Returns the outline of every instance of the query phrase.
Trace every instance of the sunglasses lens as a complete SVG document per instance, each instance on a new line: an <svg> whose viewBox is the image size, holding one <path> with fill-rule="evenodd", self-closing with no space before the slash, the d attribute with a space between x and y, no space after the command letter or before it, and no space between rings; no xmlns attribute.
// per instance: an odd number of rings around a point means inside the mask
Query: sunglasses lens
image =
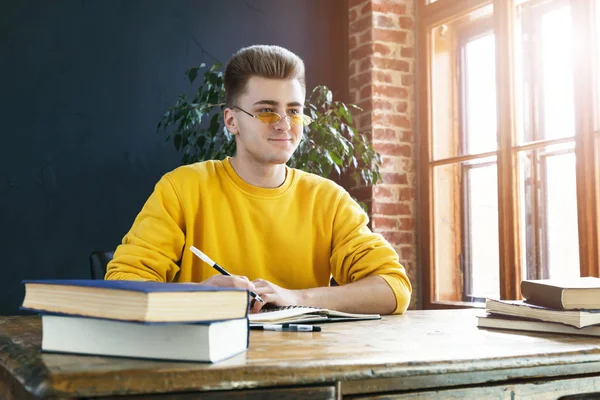
<svg viewBox="0 0 600 400"><path fill-rule="evenodd" d="M272 124L277 122L280 121L281 117L276 113L268 112L264 112L266 113L258 113L257 118L262 122L268 124Z"/></svg>
<svg viewBox="0 0 600 400"><path fill-rule="evenodd" d="M301 115L291 115L289 116L291 123L302 126L303 124L303 120Z"/></svg>
<svg viewBox="0 0 600 400"><path fill-rule="evenodd" d="M311 118L305 115L301 115L295 114L297 115L291 115L290 117L290 121L294 124L300 126L304 126L308 125L312 122Z"/></svg>

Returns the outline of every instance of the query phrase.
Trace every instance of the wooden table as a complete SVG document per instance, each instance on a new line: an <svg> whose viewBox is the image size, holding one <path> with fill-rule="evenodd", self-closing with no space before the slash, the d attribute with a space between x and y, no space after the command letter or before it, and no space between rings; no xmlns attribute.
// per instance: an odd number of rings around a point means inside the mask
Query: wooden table
<svg viewBox="0 0 600 400"><path fill-rule="evenodd" d="M132 359L40 353L41 323L39 317L0 317L0 399L103 397L113 399L136 395L134 399L264 399L305 398L318 399L361 398L399 399L436 398L513 399L555 399L565 395L600 392L600 338L595 338L477 329L475 315L482 315L482 310L442 310L438 311L410 311L406 315L385 317L380 321L322 324L323 332L312 333L252 331L248 353L215 364L146 361Z"/></svg>

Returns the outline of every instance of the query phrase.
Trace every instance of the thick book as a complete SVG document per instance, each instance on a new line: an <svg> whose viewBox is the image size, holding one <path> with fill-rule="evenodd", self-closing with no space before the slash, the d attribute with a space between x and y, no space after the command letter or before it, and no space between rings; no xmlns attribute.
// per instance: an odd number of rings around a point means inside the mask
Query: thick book
<svg viewBox="0 0 600 400"><path fill-rule="evenodd" d="M350 313L320 308L304 306L290 306L280 307L268 305L262 308L260 313L249 314L249 320L252 325L263 324L303 323L324 322L332 322L381 319L380 314L362 314Z"/></svg>
<svg viewBox="0 0 600 400"><path fill-rule="evenodd" d="M485 316L478 316L477 327L484 328L500 329L548 333L548 332L572 335L595 336L600 336L600 326L590 326L579 328L558 323L538 321L524 318L497 316L492 314Z"/></svg>
<svg viewBox="0 0 600 400"><path fill-rule="evenodd" d="M247 290L214 287L195 284L133 281L71 280L38 280L34 281L22 281L25 285L25 297L21 308L32 311L132 321L153 322L170 322L207 321L246 318L248 311L249 299Z"/></svg>
<svg viewBox="0 0 600 400"><path fill-rule="evenodd" d="M83 317L42 314L42 351L53 352L151 359L203 362L217 362L246 351L248 347L249 331L247 318L199 323L142 323Z"/></svg>
<svg viewBox="0 0 600 400"><path fill-rule="evenodd" d="M486 311L490 313L516 317L530 318L543 321L560 323L580 328L591 325L600 324L600 310L558 310L535 305L522 301L502 300L486 299Z"/></svg>
<svg viewBox="0 0 600 400"><path fill-rule="evenodd" d="M561 309L600 309L600 278L592 277L584 277L568 280L554 280L550 279L540 280L525 280L521 282L521 289L522 295L529 303L550 308Z"/></svg>

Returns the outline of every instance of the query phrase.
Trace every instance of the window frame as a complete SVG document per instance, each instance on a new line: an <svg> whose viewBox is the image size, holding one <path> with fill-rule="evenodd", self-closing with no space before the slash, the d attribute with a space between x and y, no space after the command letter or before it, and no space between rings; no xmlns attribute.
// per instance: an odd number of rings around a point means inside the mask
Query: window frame
<svg viewBox="0 0 600 400"><path fill-rule="evenodd" d="M531 149L542 149L550 145L574 140L571 138L534 141L520 145L516 144L514 68L514 14L515 0L439 0L431 4L426 4L426 0L418 0L417 6L419 47L418 70L422 71L417 80L418 98L419 150L419 211L421 223L418 228L419 257L422 268L422 291L424 308L481 307L481 304L462 301L436 301L435 233L433 215L433 168L437 166L496 155L498 174L498 217L500 257L500 299L520 299L521 259L517 157L520 151ZM432 60L431 31L435 27L461 17L493 3L493 26L496 39L496 64L498 135L499 150L473 156L460 156L437 160L433 159L432 138ZM596 140L600 140L600 130L594 133L595 119L595 87L588 84L597 79L592 66L596 63L595 41L576 41L578 46L574 55L575 156L577 160L576 171L580 265L580 276L600 276L597 215L600 207L597 203L598 181L594 167L599 164L596 158ZM562 0L570 2L574 37L594 37L594 25L593 0Z"/></svg>

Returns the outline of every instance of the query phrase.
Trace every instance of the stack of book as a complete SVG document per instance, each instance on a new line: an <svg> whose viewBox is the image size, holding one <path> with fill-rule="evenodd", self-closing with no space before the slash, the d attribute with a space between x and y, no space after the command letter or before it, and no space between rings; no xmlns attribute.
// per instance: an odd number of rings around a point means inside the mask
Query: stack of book
<svg viewBox="0 0 600 400"><path fill-rule="evenodd" d="M42 351L170 360L210 362L220 361L247 350L249 337L248 313L249 305L247 290L212 287L194 284L126 281L76 280L39 280L35 281L25 281L25 297L21 309L42 313Z"/></svg>
<svg viewBox="0 0 600 400"><path fill-rule="evenodd" d="M600 278L584 277L568 281L542 280L529 280L521 282L521 291L525 301L514 301L486 299L486 316L478 317L478 327L528 331L551 332L566 334L593 336L600 336Z"/></svg>

